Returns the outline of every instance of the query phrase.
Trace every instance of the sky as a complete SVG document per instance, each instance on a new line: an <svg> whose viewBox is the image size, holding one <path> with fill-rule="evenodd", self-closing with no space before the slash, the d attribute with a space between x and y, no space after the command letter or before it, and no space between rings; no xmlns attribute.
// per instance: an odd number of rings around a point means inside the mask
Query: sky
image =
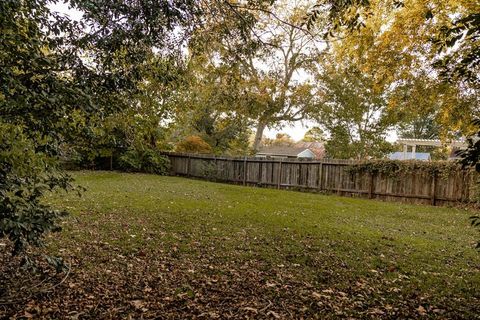
<svg viewBox="0 0 480 320"><path fill-rule="evenodd" d="M63 14L67 15L74 20L78 21L82 19L83 13L80 11L75 9L69 8L69 7L68 3L57 2L57 3L51 5L50 8L55 11Z"/></svg>
<svg viewBox="0 0 480 320"><path fill-rule="evenodd" d="M277 129L266 129L264 133L265 136L269 138L275 138L276 134L279 133L286 133L290 135L293 139L293 140L297 141L302 139L304 135L312 125L308 126L301 123L297 123L294 125L285 127L285 128L279 130Z"/></svg>

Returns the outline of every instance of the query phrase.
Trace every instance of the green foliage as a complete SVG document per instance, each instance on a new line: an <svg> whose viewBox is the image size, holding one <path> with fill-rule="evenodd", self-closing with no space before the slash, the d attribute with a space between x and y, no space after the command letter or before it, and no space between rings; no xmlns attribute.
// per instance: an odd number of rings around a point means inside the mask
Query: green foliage
<svg viewBox="0 0 480 320"><path fill-rule="evenodd" d="M473 167L478 172L480 172L480 118L474 120L473 123L477 131L477 132L468 139L468 148L458 153L461 158L461 163L463 167Z"/></svg>
<svg viewBox="0 0 480 320"><path fill-rule="evenodd" d="M77 134L77 139L63 146L65 150L65 160L72 162L78 167L92 169L119 169L118 164L120 156L130 149L143 149L168 150L169 146L166 143L167 128L161 127L159 123L163 113L157 114L157 110L152 106L146 106L139 104L135 107L129 108L121 112L117 112L105 118L92 117L90 121L90 125Z"/></svg>
<svg viewBox="0 0 480 320"><path fill-rule="evenodd" d="M480 232L480 217L479 215L475 215L470 217L472 227L479 229ZM477 243L476 247L480 252L480 241L478 242Z"/></svg>
<svg viewBox="0 0 480 320"><path fill-rule="evenodd" d="M151 149L128 149L124 154L120 156L119 161L120 168L126 171L135 172L156 173L154 174L166 175L169 171L170 167L170 163L167 157L160 154L156 151Z"/></svg>
<svg viewBox="0 0 480 320"><path fill-rule="evenodd" d="M61 30L67 38L72 30L68 25L68 21L64 18L50 14L46 1L0 1L0 113L0 238L7 238L13 242L13 254L23 254L29 245L42 246L45 233L61 230L57 221L64 213L53 209L41 202L42 195L46 192L58 189L69 190L71 179L59 170L55 158L59 151L58 146L60 140L68 134L64 129L68 120L69 113L78 108L87 107L84 103L86 94L81 84L73 85L71 77L59 76L59 70L63 70L72 61L62 60L55 49L60 45L56 38Z"/></svg>
<svg viewBox="0 0 480 320"><path fill-rule="evenodd" d="M0 123L0 235L9 239L13 244L13 254L22 253L29 245L42 246L44 234L48 232L55 232L61 229L57 222L65 212L54 210L41 202L44 192L60 189L71 190L71 178L67 175L58 170L56 160L43 152L38 152L34 143L28 139L22 127Z"/></svg>
<svg viewBox="0 0 480 320"><path fill-rule="evenodd" d="M57 219L61 214L39 201L45 192L56 189L70 190L70 178L59 170L56 161L66 145L81 141L83 133L91 142L102 136L98 149L88 148L91 153L86 157L89 161L99 155L110 155L118 145L112 135L104 134L101 129L109 115L129 107L149 66L146 62L152 56L154 48L160 49L165 56L171 52L172 29L182 32L183 22L188 21L192 26L193 3L186 1L152 1L148 0L100 1L70 0L68 5L83 12L82 21L76 21L52 11L55 0L0 0L0 136L1 142L0 174L1 216L0 225L0 237L7 237L14 242L14 253L24 252L28 245L39 245L45 233L58 230ZM162 159L147 153L143 158L142 170L160 171L165 165ZM157 78L166 74L159 72Z"/></svg>
<svg viewBox="0 0 480 320"><path fill-rule="evenodd" d="M232 153L242 153L248 148L248 134L250 121L242 110L245 102L238 89L238 74L222 65L217 65L217 61L208 52L200 56L194 56L188 62L187 69L182 80L182 84L176 92L176 100L173 107L172 116L173 120L170 126L171 141L181 141L190 136L199 136L211 146L211 152L219 154Z"/></svg>
<svg viewBox="0 0 480 320"><path fill-rule="evenodd" d="M479 90L480 86L480 13L476 12L467 13L463 13L463 15L455 19L451 25L444 25L440 30L436 37L435 42L445 54L442 58L435 62L434 66L440 70L443 77L449 81L460 81ZM449 49L456 47L453 51Z"/></svg>
<svg viewBox="0 0 480 320"><path fill-rule="evenodd" d="M461 166L457 163L449 161L439 162L441 161L429 162L411 160L413 161L387 160L371 160L366 162L349 166L346 170L353 174L359 172L366 172L374 174L379 174L400 178L404 174L419 172L425 173L432 176L435 175L442 178L442 177L446 179L450 174L461 170Z"/></svg>
<svg viewBox="0 0 480 320"><path fill-rule="evenodd" d="M325 134L323 130L319 127L313 127L306 132L302 140L302 141L307 142L320 142L325 140Z"/></svg>
<svg viewBox="0 0 480 320"><path fill-rule="evenodd" d="M473 124L477 130L476 134L468 140L468 146L466 150L462 150L459 154L461 158L460 162L464 168L471 167L469 168L474 168L477 173L480 173L480 119L474 119ZM471 217L471 224L480 230L480 216L476 215ZM477 244L477 248L480 250L480 240Z"/></svg>
<svg viewBox="0 0 480 320"><path fill-rule="evenodd" d="M399 136L403 138L422 139L439 139L440 132L440 128L438 124L435 120L435 114L429 113L430 114L425 114L413 116L411 121L406 121L400 125L401 127L398 132Z"/></svg>
<svg viewBox="0 0 480 320"><path fill-rule="evenodd" d="M324 66L325 72L316 76L322 84L319 94L320 102L316 109L314 117L317 122L329 135L325 145L327 156L331 158L348 159L366 159L371 157L380 158L392 150L392 145L385 140L388 130L393 128L397 121L396 116L387 106L383 92L378 88L372 75L361 71L356 65L345 62L337 65L333 63Z"/></svg>
<svg viewBox="0 0 480 320"><path fill-rule="evenodd" d="M277 133L275 137L275 139L265 138L262 141L262 145L265 146L291 146L295 144L295 142L291 137L291 136L285 133Z"/></svg>

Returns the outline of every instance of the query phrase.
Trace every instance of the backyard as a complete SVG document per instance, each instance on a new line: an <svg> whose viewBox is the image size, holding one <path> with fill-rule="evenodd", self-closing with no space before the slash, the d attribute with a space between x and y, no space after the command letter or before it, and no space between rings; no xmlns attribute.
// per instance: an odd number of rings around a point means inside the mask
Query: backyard
<svg viewBox="0 0 480 320"><path fill-rule="evenodd" d="M460 209L400 204L316 194L228 185L175 177L107 172L75 172L76 182L87 189L80 198L73 193L49 195L45 202L72 212L62 223L64 231L48 235L48 250L63 257L69 265L70 271L37 280L17 270L15 282L3 272L0 277L12 297L20 287L31 289L32 295L22 303L0 304L0 315L15 318L120 319L163 318L168 319L197 318L393 318L440 318L471 319L480 318L480 254L473 249L477 234L467 223L471 212Z"/></svg>

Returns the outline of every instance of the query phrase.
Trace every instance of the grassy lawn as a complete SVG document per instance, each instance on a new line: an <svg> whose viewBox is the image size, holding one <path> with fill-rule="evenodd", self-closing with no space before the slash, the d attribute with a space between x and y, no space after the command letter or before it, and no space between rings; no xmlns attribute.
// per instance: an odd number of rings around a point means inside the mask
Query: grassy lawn
<svg viewBox="0 0 480 320"><path fill-rule="evenodd" d="M459 209L432 207L228 185L172 177L104 172L75 172L78 184L88 189L81 198L71 194L54 195L46 201L73 213L63 221L64 231L49 238L50 250L63 256L71 265L70 276L52 291L34 298L28 304L7 307L5 312L10 315L31 315L35 317L85 319L112 318L169 318L173 319L202 318L276 318L280 319L301 318L431 318L480 319L480 254L472 248L478 235L468 224L470 212Z"/></svg>

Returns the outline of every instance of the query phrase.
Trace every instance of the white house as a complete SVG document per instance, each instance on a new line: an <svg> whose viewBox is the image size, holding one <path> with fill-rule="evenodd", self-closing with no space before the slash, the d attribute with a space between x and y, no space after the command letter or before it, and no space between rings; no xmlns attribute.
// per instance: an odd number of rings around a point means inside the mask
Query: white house
<svg viewBox="0 0 480 320"><path fill-rule="evenodd" d="M412 159L423 160L430 160L430 154L426 153L422 153L416 152L416 146L425 146L438 147L449 146L453 150L461 150L467 148L468 145L465 140L458 140L444 141L433 139L418 139L402 138L398 138L396 142L403 146L403 152L395 152L388 157L391 159L404 160ZM451 160L455 160L456 156L453 151L449 158ZM409 146L412 149L409 152Z"/></svg>

